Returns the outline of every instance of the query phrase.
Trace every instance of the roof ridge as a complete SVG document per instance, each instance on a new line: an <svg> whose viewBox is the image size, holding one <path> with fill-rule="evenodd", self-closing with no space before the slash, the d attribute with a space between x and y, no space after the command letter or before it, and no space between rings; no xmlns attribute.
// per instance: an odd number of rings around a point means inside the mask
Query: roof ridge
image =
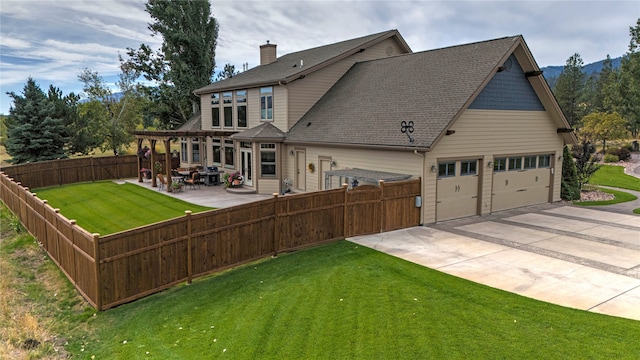
<svg viewBox="0 0 640 360"><path fill-rule="evenodd" d="M322 45L317 46L285 54L281 56L277 57L277 59L314 50L318 50L324 48L333 46L337 46L349 42L360 40L367 38L375 39L381 37L390 33L397 32L397 28L381 32L362 36L354 38L344 40Z"/></svg>

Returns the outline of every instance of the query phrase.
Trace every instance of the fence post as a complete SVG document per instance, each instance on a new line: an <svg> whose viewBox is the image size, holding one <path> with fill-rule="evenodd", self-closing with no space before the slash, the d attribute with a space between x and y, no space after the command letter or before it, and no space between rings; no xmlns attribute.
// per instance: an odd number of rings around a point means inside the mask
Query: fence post
<svg viewBox="0 0 640 360"><path fill-rule="evenodd" d="M61 172L62 174L60 163L60 158L59 158L55 160L56 168L57 166L58 180L58 185L62 185L62 177Z"/></svg>
<svg viewBox="0 0 640 360"><path fill-rule="evenodd" d="M76 251L75 246L76 248L75 239L75 234L76 220L71 219L73 220L69 220L70 225L72 226L71 231L71 250L73 255L72 259L73 267L72 265L73 272L74 273L70 274L73 281L74 286L77 286L77 268Z"/></svg>
<svg viewBox="0 0 640 360"><path fill-rule="evenodd" d="M95 176L95 167L94 158L92 155L90 158L91 164L92 178L92 182L95 182L96 177Z"/></svg>
<svg viewBox="0 0 640 360"><path fill-rule="evenodd" d="M385 211L384 202L384 198L385 200L384 193L384 180L379 180L379 188L381 193L380 196L380 212L381 216L380 219L380 233L384 231L384 226L385 216L384 209Z"/></svg>
<svg viewBox="0 0 640 360"><path fill-rule="evenodd" d="M119 154L115 154L116 166L116 179L120 179L119 163L118 158L119 160Z"/></svg>
<svg viewBox="0 0 640 360"><path fill-rule="evenodd" d="M343 214L343 228L344 226L343 234L345 238L348 237L348 216L347 212L348 206L348 184L344 183L342 186L344 191L344 195Z"/></svg>
<svg viewBox="0 0 640 360"><path fill-rule="evenodd" d="M190 284L192 283L192 235L191 237L192 231L192 221L191 219L192 211L186 209L185 213L187 221L187 283Z"/></svg>
<svg viewBox="0 0 640 360"><path fill-rule="evenodd" d="M95 268L96 295L96 306L98 311L102 311L102 288L100 267L99 242L100 234L96 233L93 233L94 256Z"/></svg>
<svg viewBox="0 0 640 360"><path fill-rule="evenodd" d="M273 193L274 211L274 222L273 243L274 252L273 256L276 257L278 254L279 247L278 234L279 223L278 208L278 193Z"/></svg>

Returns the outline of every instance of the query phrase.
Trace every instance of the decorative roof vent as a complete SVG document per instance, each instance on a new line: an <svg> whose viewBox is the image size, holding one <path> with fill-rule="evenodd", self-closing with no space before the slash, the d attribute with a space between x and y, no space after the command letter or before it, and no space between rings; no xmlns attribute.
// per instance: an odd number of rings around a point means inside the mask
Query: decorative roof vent
<svg viewBox="0 0 640 360"><path fill-rule="evenodd" d="M260 65L266 65L275 62L277 59L277 54L276 49L277 45L269 43L268 39L266 44L260 46Z"/></svg>

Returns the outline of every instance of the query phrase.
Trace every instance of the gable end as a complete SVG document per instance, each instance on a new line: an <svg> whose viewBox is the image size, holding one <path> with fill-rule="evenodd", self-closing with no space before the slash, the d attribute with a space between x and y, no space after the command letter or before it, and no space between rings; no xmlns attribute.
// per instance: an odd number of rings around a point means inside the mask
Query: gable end
<svg viewBox="0 0 640 360"><path fill-rule="evenodd" d="M526 77L522 68L513 53L507 60L501 69L505 70L497 72L472 103L468 109L502 110L546 111L544 107L535 91Z"/></svg>

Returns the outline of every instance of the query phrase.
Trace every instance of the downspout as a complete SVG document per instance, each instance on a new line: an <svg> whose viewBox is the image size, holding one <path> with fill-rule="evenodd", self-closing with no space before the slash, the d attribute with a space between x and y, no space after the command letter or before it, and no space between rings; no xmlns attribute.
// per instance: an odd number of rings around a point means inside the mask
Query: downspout
<svg viewBox="0 0 640 360"><path fill-rule="evenodd" d="M421 179L421 189L420 193L421 193L420 197L421 197L420 217L420 221L419 225L422 226L424 225L424 198L423 194L425 193L425 183L424 185L425 177L425 170L426 166L424 162L425 160L425 154L418 152L418 150L414 150L413 154L422 158L423 165L422 166L423 169Z"/></svg>

